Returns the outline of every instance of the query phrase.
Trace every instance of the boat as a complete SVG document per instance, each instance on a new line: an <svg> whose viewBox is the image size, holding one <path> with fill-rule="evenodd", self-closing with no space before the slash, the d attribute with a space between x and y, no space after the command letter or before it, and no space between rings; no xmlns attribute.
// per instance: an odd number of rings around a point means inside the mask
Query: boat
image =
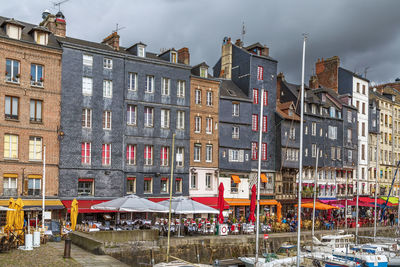
<svg viewBox="0 0 400 267"><path fill-rule="evenodd" d="M388 261L388 266L400 266L400 257L397 244L387 243L385 243L381 244L377 243L375 244L365 244L357 246L352 247L351 250L364 253L365 254L382 255L387 257Z"/></svg>

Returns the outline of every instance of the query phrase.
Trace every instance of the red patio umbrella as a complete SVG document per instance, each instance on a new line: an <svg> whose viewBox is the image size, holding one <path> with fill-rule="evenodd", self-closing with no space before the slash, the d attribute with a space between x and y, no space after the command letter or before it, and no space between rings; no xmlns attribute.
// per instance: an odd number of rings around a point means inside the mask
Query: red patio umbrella
<svg viewBox="0 0 400 267"><path fill-rule="evenodd" d="M253 222L254 223L256 219L254 215L256 204L256 185L254 184L251 190L252 194L251 196L250 209L249 221Z"/></svg>
<svg viewBox="0 0 400 267"><path fill-rule="evenodd" d="M222 182L221 182L218 188L219 193L218 196L218 208L220 212L218 216L218 221L221 225L224 221L223 213L224 207L224 187Z"/></svg>

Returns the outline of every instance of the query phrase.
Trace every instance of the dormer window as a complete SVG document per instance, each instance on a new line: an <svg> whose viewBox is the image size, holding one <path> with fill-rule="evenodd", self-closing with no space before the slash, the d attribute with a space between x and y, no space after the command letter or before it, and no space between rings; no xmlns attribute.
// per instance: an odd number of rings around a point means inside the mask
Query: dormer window
<svg viewBox="0 0 400 267"><path fill-rule="evenodd" d="M171 63L177 63L177 53L175 52L171 52Z"/></svg>
<svg viewBox="0 0 400 267"><path fill-rule="evenodd" d="M19 40L21 39L22 29L22 27L15 25L11 24L7 24L6 29L7 34L9 38L11 38Z"/></svg>
<svg viewBox="0 0 400 267"><path fill-rule="evenodd" d="M201 67L200 70L200 77L207 78L208 74L207 68Z"/></svg>
<svg viewBox="0 0 400 267"><path fill-rule="evenodd" d="M138 48L138 56L141 57L145 57L145 47L141 45L139 45Z"/></svg>
<svg viewBox="0 0 400 267"><path fill-rule="evenodd" d="M48 43L48 36L49 34L45 32L41 31L34 31L34 39L37 44L43 45L47 45Z"/></svg>

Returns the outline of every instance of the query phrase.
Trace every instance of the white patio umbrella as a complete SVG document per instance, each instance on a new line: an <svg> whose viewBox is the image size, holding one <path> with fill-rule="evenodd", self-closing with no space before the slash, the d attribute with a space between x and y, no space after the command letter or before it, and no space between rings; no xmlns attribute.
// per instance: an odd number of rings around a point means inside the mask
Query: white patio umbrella
<svg viewBox="0 0 400 267"><path fill-rule="evenodd" d="M173 211L172 212L176 214L194 214L207 213L218 214L219 212L218 210L205 205L188 198L184 197L173 197L172 200L171 206ZM170 199L159 202L159 204L169 208L169 200Z"/></svg>
<svg viewBox="0 0 400 267"><path fill-rule="evenodd" d="M92 206L91 209L96 210L106 210L104 211L115 210L121 212L149 212L168 213L169 209L157 203L151 201L144 198L141 198L135 195L129 195L124 197L118 198L105 202L98 204Z"/></svg>
<svg viewBox="0 0 400 267"><path fill-rule="evenodd" d="M0 211L5 211L14 210L16 209L12 209L7 207L0 206Z"/></svg>

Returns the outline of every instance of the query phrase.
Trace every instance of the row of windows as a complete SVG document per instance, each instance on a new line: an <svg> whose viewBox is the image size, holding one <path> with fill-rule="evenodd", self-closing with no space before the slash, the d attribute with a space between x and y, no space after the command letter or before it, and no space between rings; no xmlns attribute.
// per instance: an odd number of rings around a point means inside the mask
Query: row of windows
<svg viewBox="0 0 400 267"><path fill-rule="evenodd" d="M201 133L202 129L202 118L198 116L195 116L194 125L195 123L194 132L197 133ZM212 134L213 132L213 118L206 118L206 125L205 133L208 134ZM217 125L219 124L215 123L215 130L217 130Z"/></svg>
<svg viewBox="0 0 400 267"><path fill-rule="evenodd" d="M329 157L333 160L341 160L341 148L339 147L331 147L331 157ZM311 157L315 158L317 155L317 144L312 144L311 147ZM353 157L352 156L352 150L348 150L348 153L347 158L348 162L351 162ZM308 148L305 148L304 151L304 156L307 157L308 157ZM319 149L319 157L322 157L323 155L323 151L320 147ZM325 154L325 158L328 158L328 154ZM364 146L363 152L364 151L365 151L365 145L361 145ZM365 153L364 154L364 158L361 159L364 159L365 157Z"/></svg>
<svg viewBox="0 0 400 267"><path fill-rule="evenodd" d="M195 104L200 105L202 104L202 91L200 89L196 89L195 92ZM206 105L208 106L212 106L213 104L213 92L209 91L207 91L206 94Z"/></svg>
<svg viewBox="0 0 400 267"><path fill-rule="evenodd" d="M257 160L258 158L258 142L251 142L251 156L252 160ZM262 143L261 154L261 160L267 160L267 145L266 143Z"/></svg>
<svg viewBox="0 0 400 267"><path fill-rule="evenodd" d="M18 135L10 134L5 134L4 137L4 159L14 160L18 160L19 158L19 137ZM42 159L42 138L40 137L31 136L29 139L28 149L29 153L28 152L28 157L30 161L41 161Z"/></svg>
<svg viewBox="0 0 400 267"><path fill-rule="evenodd" d="M5 81L19 84L20 83L21 73L21 66L20 61L11 59L6 59ZM31 86L43 87L44 83L44 67L43 65L35 64L31 64L30 82Z"/></svg>
<svg viewBox="0 0 400 267"><path fill-rule="evenodd" d="M334 107L325 108L321 105L320 107L319 105L319 110L317 110L317 106L316 104L312 104L304 103L304 113L306 113L308 112L308 108L310 105L311 109L311 113L316 115L327 116L329 113L329 117L333 118L337 118L341 119L342 117L342 112Z"/></svg>
<svg viewBox="0 0 400 267"><path fill-rule="evenodd" d="M201 161L201 157L202 145L197 143L195 144L194 145L194 160L195 162L199 162ZM213 158L212 159L213 153L213 145L209 144L208 144L204 147L206 148L205 157L205 161L208 162L212 162Z"/></svg>
<svg viewBox="0 0 400 267"><path fill-rule="evenodd" d="M3 195L6 196L17 196L18 192L18 175L16 174L6 174L7 177L3 177ZM38 178L29 178L30 175L28 175L28 179L24 180L28 182L24 186L26 191L22 193L25 195L34 196L39 196L41 193L41 176L39 175L31 175L36 177ZM13 177L8 177L8 176L12 176Z"/></svg>
<svg viewBox="0 0 400 267"><path fill-rule="evenodd" d="M198 189L198 175L197 173L193 173L191 174L190 183L190 189ZM212 189L213 181L213 177L214 177L212 173L206 173L205 176L205 183L206 189Z"/></svg>
<svg viewBox="0 0 400 267"><path fill-rule="evenodd" d="M253 91L253 104L259 104L259 90L254 88ZM264 91L263 100L263 105L266 106L268 105L268 91Z"/></svg>
<svg viewBox="0 0 400 267"><path fill-rule="evenodd" d="M4 110L5 119L18 120L19 120L20 112L20 101L19 97L11 96L5 96L5 112ZM42 118L43 102L40 100L34 99L30 99L29 105L30 105L29 109L30 111L30 122L35 122L39 123L42 122Z"/></svg>

